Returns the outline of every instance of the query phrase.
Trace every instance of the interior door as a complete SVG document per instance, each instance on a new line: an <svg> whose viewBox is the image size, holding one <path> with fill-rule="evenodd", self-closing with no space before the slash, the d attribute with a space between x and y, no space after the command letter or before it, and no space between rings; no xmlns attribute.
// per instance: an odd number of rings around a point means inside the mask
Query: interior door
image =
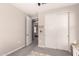
<svg viewBox="0 0 79 59"><path fill-rule="evenodd" d="M32 20L28 15L26 18L26 46L30 45L32 42Z"/></svg>
<svg viewBox="0 0 79 59"><path fill-rule="evenodd" d="M68 13L64 12L57 12L53 13L50 13L45 15L45 46L49 48L59 49L64 50L68 50Z"/></svg>

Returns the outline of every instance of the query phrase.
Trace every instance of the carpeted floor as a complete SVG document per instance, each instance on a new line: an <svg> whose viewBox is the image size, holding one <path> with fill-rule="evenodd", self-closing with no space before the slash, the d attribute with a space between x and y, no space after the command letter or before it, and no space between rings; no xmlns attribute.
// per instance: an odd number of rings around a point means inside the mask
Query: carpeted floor
<svg viewBox="0 0 79 59"><path fill-rule="evenodd" d="M27 56L51 56L46 53L44 53L36 51L31 51L29 55Z"/></svg>
<svg viewBox="0 0 79 59"><path fill-rule="evenodd" d="M41 48L37 47L37 44L35 40L31 45L21 49L13 53L8 55L9 56L72 56L70 55L72 54L67 51L60 50L47 48Z"/></svg>

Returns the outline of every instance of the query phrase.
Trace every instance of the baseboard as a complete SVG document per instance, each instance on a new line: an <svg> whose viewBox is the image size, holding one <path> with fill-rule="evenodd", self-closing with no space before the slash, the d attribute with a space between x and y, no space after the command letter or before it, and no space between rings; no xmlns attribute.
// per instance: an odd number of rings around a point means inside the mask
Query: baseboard
<svg viewBox="0 0 79 59"><path fill-rule="evenodd" d="M57 50L66 51L71 52L68 50L66 50L54 48L46 47L46 46L43 48L53 49Z"/></svg>
<svg viewBox="0 0 79 59"><path fill-rule="evenodd" d="M9 52L4 54L4 55L1 56L7 56L12 53L18 50L23 48L24 47L26 46L24 45L20 47Z"/></svg>

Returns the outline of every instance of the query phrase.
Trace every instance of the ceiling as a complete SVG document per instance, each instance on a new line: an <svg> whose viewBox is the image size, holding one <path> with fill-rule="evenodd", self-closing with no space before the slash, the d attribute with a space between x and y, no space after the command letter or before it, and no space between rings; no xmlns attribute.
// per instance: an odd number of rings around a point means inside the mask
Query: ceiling
<svg viewBox="0 0 79 59"><path fill-rule="evenodd" d="M53 9L59 8L67 6L74 5L76 3L47 3L43 5L39 6L38 5L37 3L16 3L12 4L12 5L18 8L26 13L30 15L34 15L38 13L38 12L42 12Z"/></svg>

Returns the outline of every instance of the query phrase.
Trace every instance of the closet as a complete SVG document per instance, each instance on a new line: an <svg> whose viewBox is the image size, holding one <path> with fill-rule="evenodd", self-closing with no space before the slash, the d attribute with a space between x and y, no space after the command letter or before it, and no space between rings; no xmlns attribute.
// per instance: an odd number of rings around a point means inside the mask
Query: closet
<svg viewBox="0 0 79 59"><path fill-rule="evenodd" d="M57 49L64 50L68 50L69 49L68 46L69 42L67 41L69 41L68 36L69 35L68 32L68 12L56 12L54 13L50 13L45 15L45 46L49 48Z"/></svg>

